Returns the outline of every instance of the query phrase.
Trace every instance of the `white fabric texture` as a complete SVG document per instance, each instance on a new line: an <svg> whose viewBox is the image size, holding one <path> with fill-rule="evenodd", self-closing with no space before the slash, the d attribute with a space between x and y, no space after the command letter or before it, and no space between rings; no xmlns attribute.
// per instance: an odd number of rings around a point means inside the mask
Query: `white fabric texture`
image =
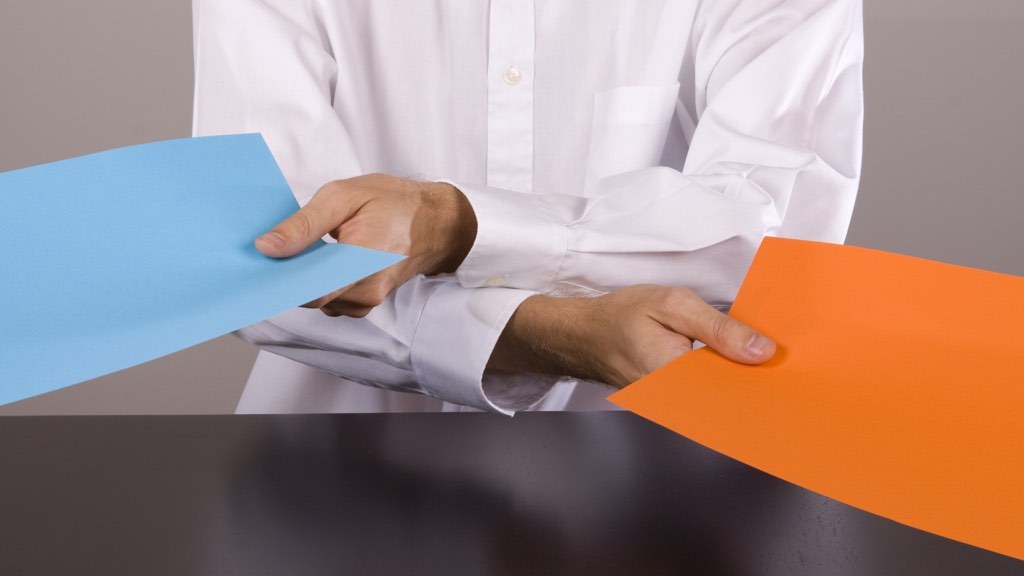
<svg viewBox="0 0 1024 576"><path fill-rule="evenodd" d="M517 306L532 293L597 294L632 284L652 283L690 287L712 304L729 305L763 236L776 235L842 243L848 228L860 175L862 126L862 8L860 0L670 0L643 2L612 0L519 0L412 2L397 0L194 0L196 80L194 135L261 131L301 204L328 181L374 172L454 183L470 200L478 219L478 239L456 275L411 280L365 319L329 318L314 310L294 310L239 332L263 349L239 406L241 412L308 412L483 409L511 413L524 409L607 409L605 386L535 376L483 374L494 343ZM377 388L421 393L416 397Z"/></svg>

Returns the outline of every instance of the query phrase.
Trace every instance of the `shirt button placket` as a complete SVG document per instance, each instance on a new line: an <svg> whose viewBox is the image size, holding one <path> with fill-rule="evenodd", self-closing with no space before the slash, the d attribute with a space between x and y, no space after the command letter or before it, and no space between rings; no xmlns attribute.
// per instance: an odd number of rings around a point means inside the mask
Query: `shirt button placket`
<svg viewBox="0 0 1024 576"><path fill-rule="evenodd" d="M488 51L488 115L487 186L526 192L533 191L533 126L535 29L533 0L491 0Z"/></svg>

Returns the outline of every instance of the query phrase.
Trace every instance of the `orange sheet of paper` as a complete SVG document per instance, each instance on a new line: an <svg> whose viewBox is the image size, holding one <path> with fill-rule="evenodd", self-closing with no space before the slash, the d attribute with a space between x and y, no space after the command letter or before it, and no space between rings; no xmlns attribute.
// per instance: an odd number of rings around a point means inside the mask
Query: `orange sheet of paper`
<svg viewBox="0 0 1024 576"><path fill-rule="evenodd" d="M730 314L774 338L780 346L776 357L761 367L736 364L707 349L696 350L612 396L609 400L721 453L823 495L901 523L1024 560L1024 278L846 246L770 238L763 242Z"/></svg>

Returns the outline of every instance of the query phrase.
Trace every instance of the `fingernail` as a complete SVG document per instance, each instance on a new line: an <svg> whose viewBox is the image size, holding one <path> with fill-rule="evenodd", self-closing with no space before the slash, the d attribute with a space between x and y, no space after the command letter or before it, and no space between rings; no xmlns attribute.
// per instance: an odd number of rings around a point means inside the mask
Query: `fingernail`
<svg viewBox="0 0 1024 576"><path fill-rule="evenodd" d="M260 236L257 240L257 242L262 243L270 248L279 249L283 248L285 243L284 237L275 232L270 232Z"/></svg>
<svg viewBox="0 0 1024 576"><path fill-rule="evenodd" d="M750 358L760 358L773 344L772 340L760 334L755 334L748 343L747 348L747 353Z"/></svg>

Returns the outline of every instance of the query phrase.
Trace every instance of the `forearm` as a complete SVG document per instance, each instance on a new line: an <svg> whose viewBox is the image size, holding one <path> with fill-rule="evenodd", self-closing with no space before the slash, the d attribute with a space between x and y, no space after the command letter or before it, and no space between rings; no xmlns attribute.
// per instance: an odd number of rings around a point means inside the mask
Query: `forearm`
<svg viewBox="0 0 1024 576"><path fill-rule="evenodd" d="M523 302L506 325L497 342L486 369L504 372L521 372L572 377L591 380L598 379L594 369L584 361L582 352L588 346L580 331L588 321L590 309L594 303L592 299L578 298L559 298L540 295L534 295Z"/></svg>

